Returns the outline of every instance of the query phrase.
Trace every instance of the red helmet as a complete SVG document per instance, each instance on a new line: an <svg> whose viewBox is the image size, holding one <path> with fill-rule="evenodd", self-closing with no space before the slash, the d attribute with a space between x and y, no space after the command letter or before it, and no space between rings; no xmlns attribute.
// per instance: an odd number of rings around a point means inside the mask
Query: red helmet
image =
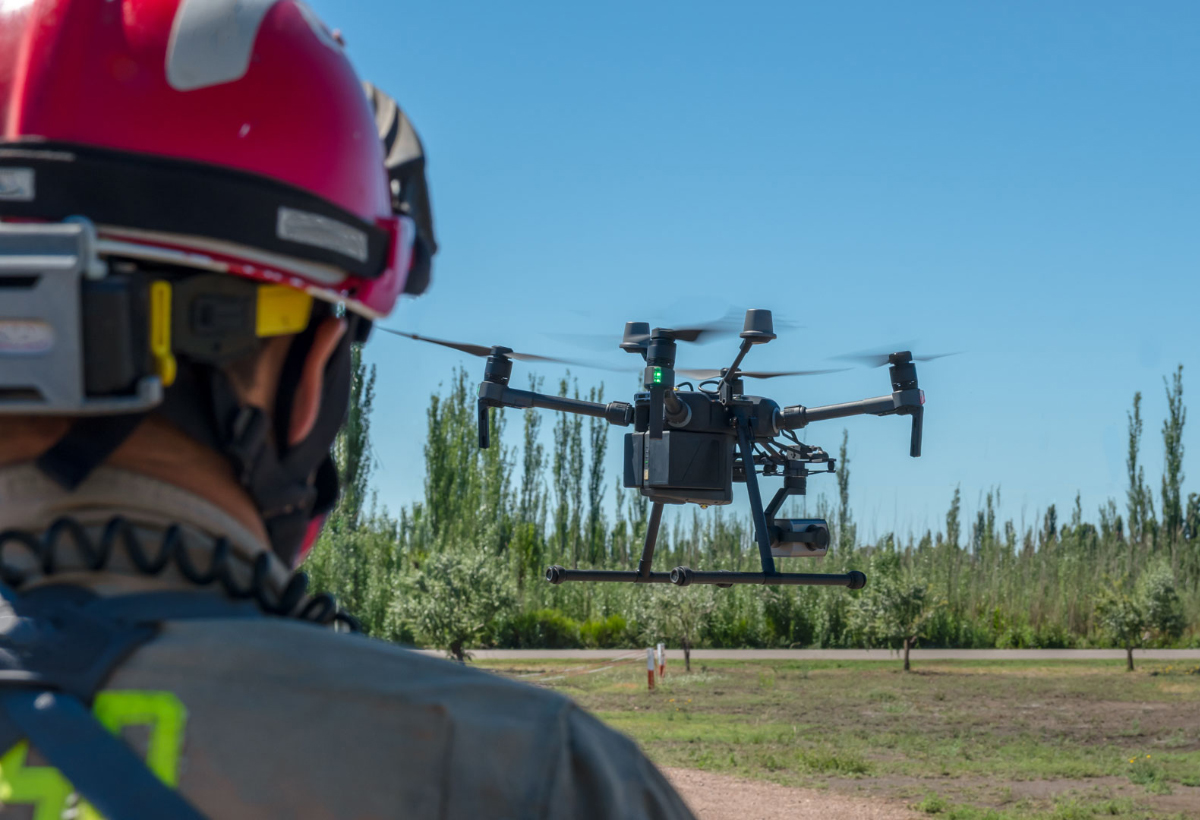
<svg viewBox="0 0 1200 820"><path fill-rule="evenodd" d="M154 258L300 288L372 319L387 315L404 287L415 230L408 217L394 215L383 153L371 107L340 44L301 0L17 0L0 4L0 112L4 117L0 154L0 216L56 220L82 214L97 224L101 250L117 248L123 256Z"/></svg>
<svg viewBox="0 0 1200 820"><path fill-rule="evenodd" d="M417 258L408 291L422 291L434 246L419 142L390 100L372 89L370 103L338 41L300 0L0 0L0 253L6 254L0 320L0 411L90 416L37 461L42 470L68 488L76 486L152 409L226 456L260 510L276 552L288 563L302 557L336 497L337 477L329 453L349 400L351 338L364 339L372 321L391 312ZM315 333L310 317L334 311L304 295L347 306L350 329L326 369L320 416L306 440L295 445L257 408L243 406L222 368L271 335L298 334L285 364L273 419L290 420L291 386ZM386 155L379 136L385 127L393 133Z"/></svg>

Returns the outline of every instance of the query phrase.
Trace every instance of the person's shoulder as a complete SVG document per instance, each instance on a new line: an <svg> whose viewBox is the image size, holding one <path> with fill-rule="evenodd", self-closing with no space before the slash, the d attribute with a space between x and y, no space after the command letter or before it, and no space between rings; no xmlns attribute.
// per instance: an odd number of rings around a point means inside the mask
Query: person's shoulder
<svg viewBox="0 0 1200 820"><path fill-rule="evenodd" d="M561 696L449 660L356 633L341 633L302 622L271 618L258 618L250 621L201 621L169 623L157 643L163 646L178 645L179 650L192 652L219 651L225 656L242 657L250 665L263 670L279 664L301 671L305 681L339 681L370 689L402 687L405 691L425 683L435 687L487 687L549 697L556 702L567 700Z"/></svg>
<svg viewBox="0 0 1200 820"><path fill-rule="evenodd" d="M250 620L181 621L167 624L159 638L141 654L144 662L170 666L175 663L188 666L198 657L220 657L220 667L238 670L239 678L252 687L257 680L269 683L283 677L304 682L305 690L337 692L341 698L364 698L416 705L442 703L456 713L477 708L504 709L520 714L522 719L558 720L574 703L561 695L454 662L358 634L341 633L299 622L265 618Z"/></svg>
<svg viewBox="0 0 1200 820"><path fill-rule="evenodd" d="M118 673L116 685L134 688L164 688L174 690L222 744L229 733L238 734L240 746L249 738L293 735L302 746L315 736L339 748L330 765L348 777L393 781L396 799L445 804L449 816L504 816L605 818L690 817L680 800L632 741L601 723L561 694L363 636L344 634L282 619L256 619L249 621L169 622L157 639L134 655ZM305 727L301 736L294 733L297 720Z"/></svg>

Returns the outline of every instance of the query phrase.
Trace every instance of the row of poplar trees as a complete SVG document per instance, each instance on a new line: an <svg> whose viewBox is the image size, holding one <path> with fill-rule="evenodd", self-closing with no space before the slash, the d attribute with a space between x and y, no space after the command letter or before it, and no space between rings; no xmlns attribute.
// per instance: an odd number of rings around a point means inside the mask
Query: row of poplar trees
<svg viewBox="0 0 1200 820"><path fill-rule="evenodd" d="M344 494L305 566L316 589L333 592L372 635L401 643L440 647L461 660L473 647L639 647L662 639L678 647L890 647L906 651L913 646L1008 647L1122 646L1129 650L1142 645L1200 645L1200 494L1183 495L1183 367L1166 380L1168 413L1162 427L1165 471L1157 494L1145 478L1140 392L1128 412L1128 494L1123 506L1111 499L1090 517L1076 501L1064 514L1051 503L1033 527L999 520L1000 489L987 490L970 520L955 488L942 528L920 534L888 534L870 544L860 541L849 501L850 464L843 432L835 497L817 496L812 514L830 520L834 542L819 571L866 570L871 582L860 592L811 588L637 586L625 584L547 584L542 578L547 565L622 569L635 565L648 518L648 503L605 471L611 428L601 419L530 412L513 416L492 410L492 448L478 449L474 386L462 369L428 404L424 499L390 512L369 489L373 460L370 434L375 374L355 349L352 411L334 449L343 477ZM660 533L655 565L754 570L758 560L748 516L718 507L703 511L691 506L671 511ZM556 384L559 395L581 394L566 377ZM601 402L602 386L581 396Z"/></svg>

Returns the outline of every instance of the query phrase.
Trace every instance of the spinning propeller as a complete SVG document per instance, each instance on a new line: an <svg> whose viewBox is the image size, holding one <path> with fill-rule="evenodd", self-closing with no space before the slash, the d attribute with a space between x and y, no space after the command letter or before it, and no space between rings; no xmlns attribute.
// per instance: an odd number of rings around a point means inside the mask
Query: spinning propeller
<svg viewBox="0 0 1200 820"><path fill-rule="evenodd" d="M737 378L766 379L788 376L806 376L821 375L845 371L850 368L785 371L737 371ZM725 375L721 369L676 369L677 373L692 378L705 380L718 379Z"/></svg>
<svg viewBox="0 0 1200 820"><path fill-rule="evenodd" d="M899 351L911 346L912 342L905 342L886 347L875 348L842 355L828 357L833 360L849 362L868 367L881 367L890 363L890 357L895 351ZM918 356L911 355L911 361L925 362L951 356L959 355L961 351Z"/></svg>
<svg viewBox="0 0 1200 820"><path fill-rule="evenodd" d="M586 361L516 352L501 346L492 347L468 343L438 339L384 327L377 328L391 334L446 347L479 357L487 357L496 353L508 358L521 361L559 363L612 371L617 371L617 368Z"/></svg>

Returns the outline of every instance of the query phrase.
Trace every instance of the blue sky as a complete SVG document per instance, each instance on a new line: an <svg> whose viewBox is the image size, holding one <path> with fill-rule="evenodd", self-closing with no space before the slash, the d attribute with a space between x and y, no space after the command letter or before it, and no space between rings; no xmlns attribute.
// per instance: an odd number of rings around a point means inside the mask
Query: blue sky
<svg viewBox="0 0 1200 820"><path fill-rule="evenodd" d="M801 326L751 354L755 368L819 368L831 355L913 339L919 350L967 352L920 368L928 398L923 459L907 458L907 421L866 417L811 427L807 440L834 448L844 426L850 430L853 504L867 533L937 524L957 483L971 507L988 486L1002 487L1005 514L1030 520L1051 501L1068 507L1078 489L1089 512L1111 495L1124 502L1124 417L1134 390L1145 392L1147 472L1157 493L1161 463L1162 376L1182 362L1189 398L1200 383L1200 104L1200 5L1193 3L633 3L425 3L313 0L311 6L344 35L358 70L400 100L425 140L441 251L429 294L403 304L387 324L420 333L553 354L555 332L613 333L612 352L560 351L629 367L631 376L579 370L580 383L631 389L637 367L614 347L624 320L643 319L668 325L719 316L729 308L766 307ZM374 426L380 499L393 508L421 497L424 405L458 363L482 375L482 360L377 333L368 351L380 374ZM783 403L815 405L888 393L886 370L858 369L833 376L769 381L764 392ZM732 344L686 349L679 366L716 367L732 356ZM1200 415L1187 430L1186 489L1200 490Z"/></svg>

